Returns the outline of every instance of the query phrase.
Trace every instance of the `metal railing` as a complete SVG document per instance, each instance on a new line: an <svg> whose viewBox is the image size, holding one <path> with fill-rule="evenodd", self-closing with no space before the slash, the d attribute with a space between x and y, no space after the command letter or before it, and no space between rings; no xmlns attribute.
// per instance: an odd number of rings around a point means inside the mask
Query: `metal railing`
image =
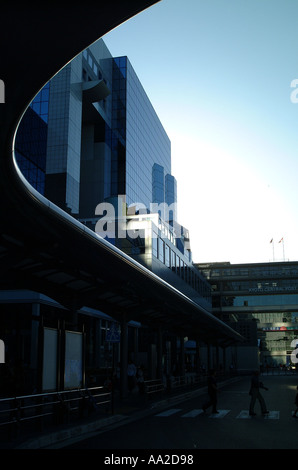
<svg viewBox="0 0 298 470"><path fill-rule="evenodd" d="M157 394L161 394L164 392L165 388L164 384L160 381L162 380L155 379L157 380L147 380L144 382L145 386L145 392L148 398L151 398Z"/></svg>
<svg viewBox="0 0 298 470"><path fill-rule="evenodd" d="M199 386L203 385L207 383L207 377L202 375L192 374L193 375L173 376L168 376L164 384L160 379L152 380L145 380L145 394L150 398L155 398L159 395L166 393L176 392L181 389L191 389L192 387Z"/></svg>
<svg viewBox="0 0 298 470"><path fill-rule="evenodd" d="M284 366L278 367L280 366L273 367L267 366L269 367L264 367L261 369L261 373L263 374L272 375L294 375L298 374L298 370L296 368L288 366Z"/></svg>
<svg viewBox="0 0 298 470"><path fill-rule="evenodd" d="M170 392L174 392L180 390L178 389L189 390L198 387L202 387L207 385L208 381L208 374L198 374L190 373L192 374L187 374L180 376L172 376L167 378L167 390ZM231 374L223 371L218 371L216 377L219 382L232 376Z"/></svg>
<svg viewBox="0 0 298 470"><path fill-rule="evenodd" d="M186 388L190 388L194 386L198 386L206 384L208 378L204 375L194 374L191 375L175 376L169 378L168 383L168 388L170 391L174 391L178 389Z"/></svg>
<svg viewBox="0 0 298 470"><path fill-rule="evenodd" d="M20 396L0 399L0 430L4 431L9 439L18 435L24 430L29 431L43 430L61 424L66 424L90 416L95 413L114 413L113 395L112 391L108 391L104 386L87 388L55 392Z"/></svg>

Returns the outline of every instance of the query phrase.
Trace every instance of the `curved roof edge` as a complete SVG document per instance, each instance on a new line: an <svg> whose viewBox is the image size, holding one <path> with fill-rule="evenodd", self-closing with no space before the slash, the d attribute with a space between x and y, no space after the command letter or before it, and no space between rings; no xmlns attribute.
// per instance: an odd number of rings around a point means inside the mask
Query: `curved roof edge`
<svg viewBox="0 0 298 470"><path fill-rule="evenodd" d="M73 3L71 9L68 4L42 6L42 12L33 5L27 3L17 8L9 2L3 2L1 9L2 26L0 33L0 40L5 46L1 60L3 74L1 78L5 83L5 103L0 106L0 188L3 203L0 208L0 221L1 233L0 246L3 250L2 261L10 257L14 260L14 266L19 266L25 259L29 260L25 268L19 268L17 282L27 287L26 283L35 280L40 288L47 292L51 291L53 283L49 276L41 277L41 267L49 269L55 256L59 254L65 269L59 273L61 278L87 268L92 279L88 287L94 298L102 301L103 297L96 297L99 288L95 281L96 275L96 263L103 268L107 279L112 279L116 272L119 280L125 278L124 271L117 272L120 268L120 263L124 264L128 274L132 276L132 282L127 279L121 292L130 296L131 300L137 296L131 283L137 280L137 286L147 302L148 298L144 281L151 283L152 292L167 305L171 306L171 312L158 318L169 323L175 323L183 328L199 321L201 330L205 333L209 328L215 340L232 341L239 341L243 339L239 334L173 287L97 235L35 191L19 171L13 156L13 145L15 133L22 115L33 98L46 82L70 60L93 42L124 21L152 5L159 2L155 1L135 0L118 1L112 0L107 5L87 3L81 4ZM75 291L74 297L81 303L83 298L87 305L94 306L92 302L88 301L87 286L84 291ZM98 248L98 253L93 255L91 260L86 260L85 253L90 243ZM69 288L70 282L56 285L61 299ZM117 312L131 312L133 307L123 307L123 296L117 305ZM175 311L175 303L186 308L181 319ZM142 308L145 315L149 315L147 305L137 303L135 311ZM107 253L113 258L111 268L105 265ZM104 278L99 283L105 283L104 291L112 286ZM11 60L16 49L18 53L18 61ZM153 322L159 308L155 306L155 310L152 316ZM11 275L16 274L17 268L11 268ZM69 245L70 238L75 245L72 249ZM15 30L11 29L12 17ZM200 318L193 318L198 312ZM80 244L84 238L86 244ZM9 282L3 278L2 283ZM51 37L55 30L55 38Z"/></svg>

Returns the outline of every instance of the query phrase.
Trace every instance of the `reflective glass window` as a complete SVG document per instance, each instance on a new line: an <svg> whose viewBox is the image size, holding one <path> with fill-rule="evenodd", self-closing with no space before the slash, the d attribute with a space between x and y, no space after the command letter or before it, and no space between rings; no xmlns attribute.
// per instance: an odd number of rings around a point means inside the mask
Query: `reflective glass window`
<svg viewBox="0 0 298 470"><path fill-rule="evenodd" d="M171 259L170 257L171 251L168 245L166 243L165 245L165 265L168 267L170 267L170 263Z"/></svg>
<svg viewBox="0 0 298 470"><path fill-rule="evenodd" d="M164 241L160 238L158 238L158 256L159 260L163 263L165 262L165 245Z"/></svg>
<svg viewBox="0 0 298 470"><path fill-rule="evenodd" d="M154 233L153 232L152 245L152 252L153 254L157 259L158 255L158 238L156 234Z"/></svg>

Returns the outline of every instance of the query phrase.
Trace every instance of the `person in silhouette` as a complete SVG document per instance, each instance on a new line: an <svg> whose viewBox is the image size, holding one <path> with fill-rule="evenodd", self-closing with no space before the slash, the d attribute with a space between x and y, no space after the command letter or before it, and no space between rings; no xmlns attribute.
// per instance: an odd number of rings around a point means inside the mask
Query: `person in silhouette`
<svg viewBox="0 0 298 470"><path fill-rule="evenodd" d="M208 382L208 391L209 399L202 407L202 408L205 413L207 409L211 406L212 406L212 413L215 414L219 413L217 410L217 389L216 376L216 372L213 368L209 373Z"/></svg>
<svg viewBox="0 0 298 470"><path fill-rule="evenodd" d="M260 388L266 390L268 390L259 379L259 371L255 371L251 379L251 386L250 391L249 393L251 397L249 411L249 415L251 416L255 416L254 408L257 398L259 402L261 407L262 414L265 415L269 413L266 406L265 401L263 397L260 392Z"/></svg>

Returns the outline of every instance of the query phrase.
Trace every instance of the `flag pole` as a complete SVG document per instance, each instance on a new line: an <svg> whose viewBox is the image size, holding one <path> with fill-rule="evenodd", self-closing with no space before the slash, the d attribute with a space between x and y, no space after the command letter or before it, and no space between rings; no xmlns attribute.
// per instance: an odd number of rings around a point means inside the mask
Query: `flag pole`
<svg viewBox="0 0 298 470"><path fill-rule="evenodd" d="M274 242L273 237L270 242L271 243L272 243L273 257L273 263L275 259L274 254Z"/></svg>
<svg viewBox="0 0 298 470"><path fill-rule="evenodd" d="M283 250L283 261L285 261L285 257L284 242L284 238L282 237L280 241L279 242L279 243L282 242Z"/></svg>
<svg viewBox="0 0 298 470"><path fill-rule="evenodd" d="M285 254L284 243L284 239L282 240L283 246L283 256L285 262Z"/></svg>

